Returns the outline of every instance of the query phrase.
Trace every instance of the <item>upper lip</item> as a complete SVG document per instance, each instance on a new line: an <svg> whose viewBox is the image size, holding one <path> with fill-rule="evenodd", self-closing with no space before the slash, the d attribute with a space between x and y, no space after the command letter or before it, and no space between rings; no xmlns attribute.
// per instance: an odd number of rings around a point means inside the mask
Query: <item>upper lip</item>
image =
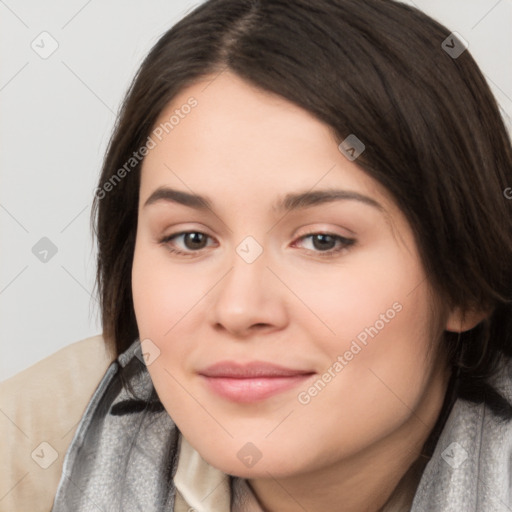
<svg viewBox="0 0 512 512"><path fill-rule="evenodd" d="M258 378L281 377L288 377L300 375L306 375L314 373L314 371L289 368L266 362L254 361L244 363L240 363L229 361L221 361L206 368L198 372L199 374L207 377L226 378Z"/></svg>

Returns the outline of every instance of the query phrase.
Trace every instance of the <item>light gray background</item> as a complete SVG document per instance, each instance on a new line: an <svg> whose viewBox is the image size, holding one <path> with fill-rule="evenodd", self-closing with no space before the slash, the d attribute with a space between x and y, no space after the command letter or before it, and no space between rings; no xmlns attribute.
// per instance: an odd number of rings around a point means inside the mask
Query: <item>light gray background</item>
<svg viewBox="0 0 512 512"><path fill-rule="evenodd" d="M162 34L199 2L183 0L107 0L53 0L46 2L11 0L0 0L0 106L1 169L0 206L1 259L0 264L0 380L7 378L68 344L101 332L98 305L93 295L95 256L89 222L92 199L102 160L121 100L142 59ZM502 108L508 127L512 130L512 68L510 55L512 46L512 0L410 0L405 2L418 7L467 39L472 54L480 66ZM46 262L39 261L31 249L43 237L48 237L57 248L57 253ZM45 60L31 47L33 41L43 51L51 48L53 38L58 44L57 50ZM51 36L39 36L45 30Z"/></svg>

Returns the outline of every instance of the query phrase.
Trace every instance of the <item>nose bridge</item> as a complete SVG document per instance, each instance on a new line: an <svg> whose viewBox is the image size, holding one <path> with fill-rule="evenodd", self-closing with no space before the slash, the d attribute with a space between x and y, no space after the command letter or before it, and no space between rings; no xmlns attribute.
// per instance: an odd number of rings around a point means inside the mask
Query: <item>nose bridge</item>
<svg viewBox="0 0 512 512"><path fill-rule="evenodd" d="M253 237L249 236L243 239L236 247L234 253L231 258L231 269L226 277L224 285L228 292L243 295L252 290L252 297L256 298L258 293L260 293L259 287L267 281L269 272L266 267L268 263L268 255L261 244Z"/></svg>
<svg viewBox="0 0 512 512"><path fill-rule="evenodd" d="M270 255L257 240L252 237L246 237L238 245L229 261L230 269L219 284L218 290L214 297L213 312L213 322L218 325L222 325L225 329L239 334L246 332L254 325L265 326L282 327L286 321L286 311L282 295L272 282L274 277L267 267Z"/></svg>

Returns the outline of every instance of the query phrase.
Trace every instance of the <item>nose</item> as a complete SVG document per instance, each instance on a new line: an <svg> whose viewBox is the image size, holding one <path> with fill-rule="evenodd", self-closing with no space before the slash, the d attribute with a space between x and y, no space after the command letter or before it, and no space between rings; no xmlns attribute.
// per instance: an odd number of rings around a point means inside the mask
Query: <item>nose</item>
<svg viewBox="0 0 512 512"><path fill-rule="evenodd" d="M288 324L288 309L286 303L285 289L273 273L267 267L268 262L264 252L256 261L251 263L247 262L236 253L232 259L232 267L216 286L216 291L211 298L213 302L210 312L210 320L214 328L219 331L224 331L240 339L247 338L255 334L268 333L282 329Z"/></svg>

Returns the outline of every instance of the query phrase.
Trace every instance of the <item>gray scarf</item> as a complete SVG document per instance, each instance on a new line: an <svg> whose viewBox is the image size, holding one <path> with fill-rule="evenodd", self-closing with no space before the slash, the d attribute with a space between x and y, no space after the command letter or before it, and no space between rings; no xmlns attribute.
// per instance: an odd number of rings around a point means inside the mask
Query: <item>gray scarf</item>
<svg viewBox="0 0 512 512"><path fill-rule="evenodd" d="M87 407L65 457L62 476L57 491L52 512L170 512L174 510L175 490L173 479L177 466L177 449L180 433L159 400L141 355L140 342L136 341L110 365ZM512 512L512 422L499 420L485 404L475 404L457 399L437 443L434 452L423 473L410 512ZM508 361L501 369L493 383L508 401L512 401L512 365Z"/></svg>

